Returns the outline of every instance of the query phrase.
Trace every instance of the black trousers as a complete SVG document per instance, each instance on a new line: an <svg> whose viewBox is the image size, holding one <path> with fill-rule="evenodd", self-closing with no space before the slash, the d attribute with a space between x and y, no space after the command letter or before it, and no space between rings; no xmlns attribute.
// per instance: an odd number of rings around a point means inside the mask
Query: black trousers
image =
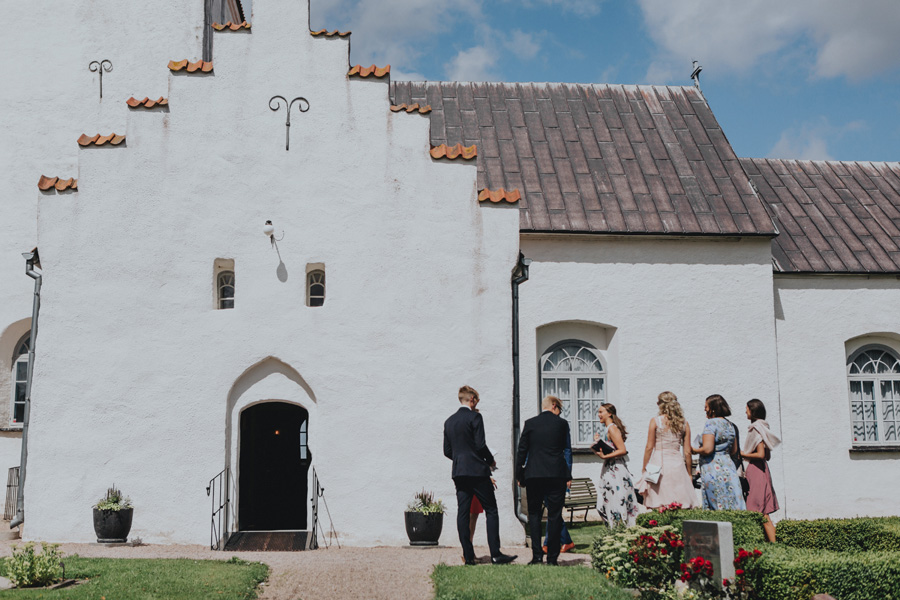
<svg viewBox="0 0 900 600"><path fill-rule="evenodd" d="M469 537L470 510L473 497L477 497L484 509L487 532L487 539L492 558L500 555L499 514L493 485L489 477L474 477L460 476L453 478L457 492L458 509L457 522L458 533L463 552L464 558L467 562L475 560L473 545Z"/></svg>
<svg viewBox="0 0 900 600"><path fill-rule="evenodd" d="M561 531L563 522L562 513L565 498L566 482L565 478L531 478L525 480L528 504L528 519L532 546L533 558L539 560L543 557L541 529L541 517L545 501L548 512L547 532L548 538L547 561L554 564L558 559L560 552Z"/></svg>

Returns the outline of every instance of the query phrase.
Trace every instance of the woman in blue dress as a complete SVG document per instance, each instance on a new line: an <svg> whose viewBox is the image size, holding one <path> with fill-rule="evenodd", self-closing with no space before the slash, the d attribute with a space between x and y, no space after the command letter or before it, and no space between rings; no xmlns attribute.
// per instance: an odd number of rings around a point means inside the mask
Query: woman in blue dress
<svg viewBox="0 0 900 600"><path fill-rule="evenodd" d="M732 423L725 418L731 414L728 404L721 395L715 394L706 399L705 410L708 419L704 428L700 447L692 447L692 452L699 455L700 472L703 491L702 497L704 509L719 510L745 510L746 507L735 463L731 456L738 452L736 432Z"/></svg>

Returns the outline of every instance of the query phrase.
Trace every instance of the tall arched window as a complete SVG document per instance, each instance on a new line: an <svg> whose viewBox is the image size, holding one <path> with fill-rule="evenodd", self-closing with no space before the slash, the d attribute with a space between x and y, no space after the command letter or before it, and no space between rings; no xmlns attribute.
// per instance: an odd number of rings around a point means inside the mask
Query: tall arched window
<svg viewBox="0 0 900 600"><path fill-rule="evenodd" d="M881 345L868 345L854 352L848 360L848 372L853 440L854 445L879 444L900 444L900 358L892 349Z"/></svg>
<svg viewBox="0 0 900 600"><path fill-rule="evenodd" d="M235 275L233 271L222 271L218 274L217 281L218 303L218 309L230 309L234 308L235 280Z"/></svg>
<svg viewBox="0 0 900 600"><path fill-rule="evenodd" d="M12 417L11 422L14 424L22 424L24 420L26 388L30 343L30 331L16 346L13 356L12 373L13 390L12 409Z"/></svg>
<svg viewBox="0 0 900 600"><path fill-rule="evenodd" d="M325 298L325 274L324 270L313 270L308 273L307 278L307 305L311 307L323 306Z"/></svg>
<svg viewBox="0 0 900 600"><path fill-rule="evenodd" d="M606 373L599 352L585 343L576 341L567 341L556 345L540 358L542 396L553 395L559 397L563 405L562 417L567 419L570 424L573 447L589 447L594 441L594 434L602 431L603 427L597 416L598 407L606 402Z"/></svg>

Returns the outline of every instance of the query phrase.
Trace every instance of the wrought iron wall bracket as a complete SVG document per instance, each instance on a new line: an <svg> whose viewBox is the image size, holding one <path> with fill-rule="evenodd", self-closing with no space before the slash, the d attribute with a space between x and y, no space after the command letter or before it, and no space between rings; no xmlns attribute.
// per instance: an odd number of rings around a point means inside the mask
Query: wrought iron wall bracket
<svg viewBox="0 0 900 600"><path fill-rule="evenodd" d="M107 59L103 59L102 61L92 61L89 65L89 70L92 72L99 72L99 80L100 98L102 99L103 93L102 95L103 88L102 86L103 72L112 72L113 68L112 62Z"/></svg>
<svg viewBox="0 0 900 600"><path fill-rule="evenodd" d="M297 97L288 102L285 97L278 95L271 97L269 102L269 106L272 111L279 111L281 104L277 101L279 100L283 103L287 110L286 123L286 151L289 151L291 117L290 115L291 109L295 103L298 103L298 108L301 113L308 111L310 107L309 103L304 97Z"/></svg>

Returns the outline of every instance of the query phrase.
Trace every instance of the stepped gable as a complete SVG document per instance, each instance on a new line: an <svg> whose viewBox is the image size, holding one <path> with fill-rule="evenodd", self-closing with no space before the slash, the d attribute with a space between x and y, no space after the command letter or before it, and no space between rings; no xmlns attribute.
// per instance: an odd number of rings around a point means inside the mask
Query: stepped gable
<svg viewBox="0 0 900 600"><path fill-rule="evenodd" d="M799 273L900 273L900 163L840 161L821 161L741 158L741 163L755 185L780 231L780 235L771 242L776 272Z"/></svg>
<svg viewBox="0 0 900 600"><path fill-rule="evenodd" d="M391 82L391 104L430 104L431 146L478 145L478 189L521 189L520 227L523 232L562 232L623 234L724 235L777 235L776 229L716 119L700 93L694 87L516 83Z"/></svg>

